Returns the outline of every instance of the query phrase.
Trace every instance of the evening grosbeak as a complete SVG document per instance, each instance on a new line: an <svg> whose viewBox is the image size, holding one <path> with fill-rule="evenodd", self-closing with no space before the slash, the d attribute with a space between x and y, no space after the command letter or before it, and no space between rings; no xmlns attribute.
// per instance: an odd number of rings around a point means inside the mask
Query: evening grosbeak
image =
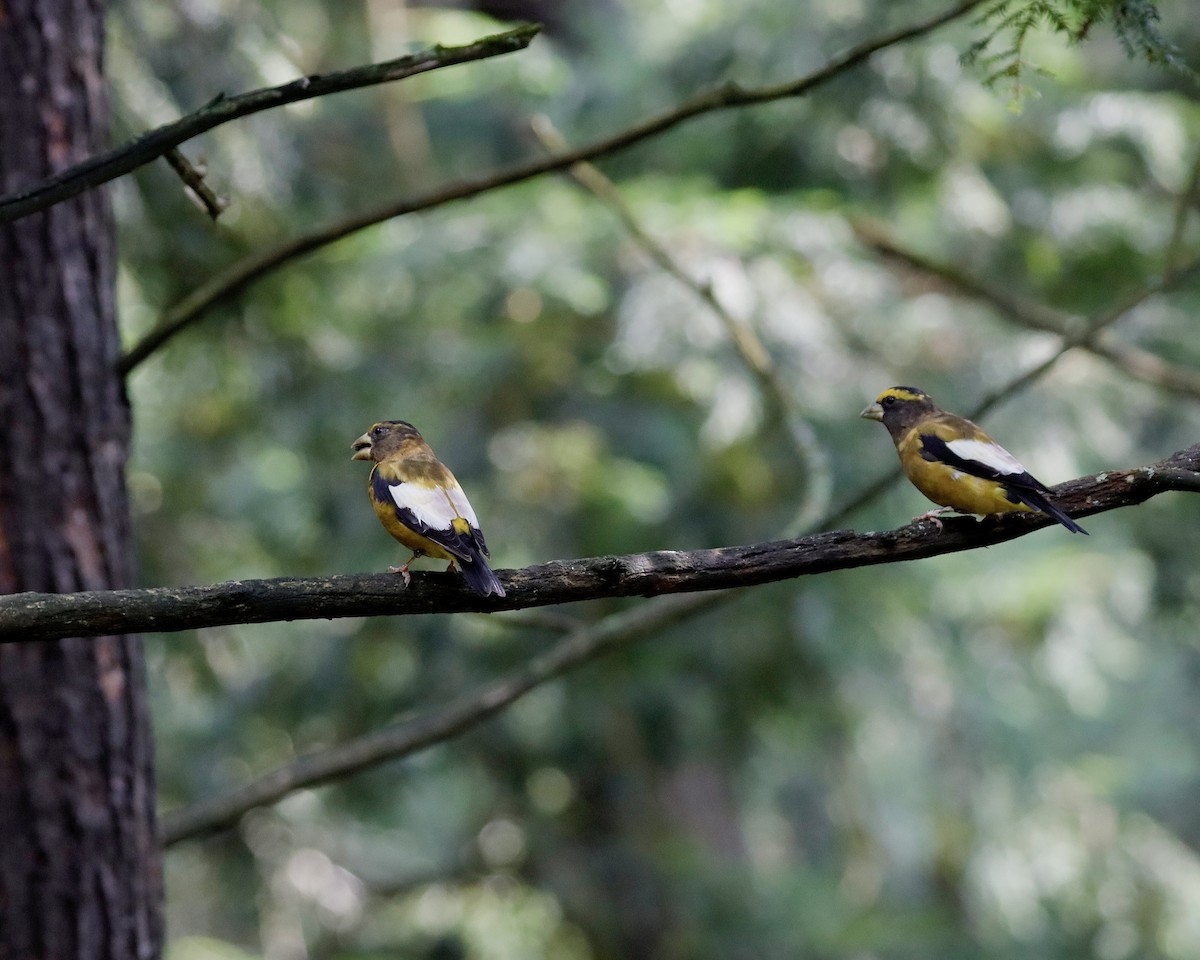
<svg viewBox="0 0 1200 960"><path fill-rule="evenodd" d="M470 503L450 470L440 462L415 427L403 420L377 422L353 443L353 460L374 460L369 482L369 500L386 531L414 553L402 567L388 569L401 574L407 587L410 581L409 564L421 555L448 560L452 571L458 563L469 586L478 594L505 596L505 590L486 562L487 546Z"/></svg>
<svg viewBox="0 0 1200 960"><path fill-rule="evenodd" d="M904 473L922 494L942 507L914 519L931 519L941 528L937 515L949 510L965 514L990 515L1012 512L1038 511L1049 516L1074 533L1087 533L1050 499L1050 490L1027 472L1020 462L971 421L940 410L925 392L911 387L897 386L885 390L859 416L883 422L895 444Z"/></svg>

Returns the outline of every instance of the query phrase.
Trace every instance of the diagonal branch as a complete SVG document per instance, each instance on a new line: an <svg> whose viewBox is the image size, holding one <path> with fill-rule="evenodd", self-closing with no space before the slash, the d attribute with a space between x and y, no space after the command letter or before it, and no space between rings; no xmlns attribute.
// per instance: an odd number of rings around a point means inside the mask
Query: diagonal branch
<svg viewBox="0 0 1200 960"><path fill-rule="evenodd" d="M494 612L595 599L710 591L749 586L850 568L924 558L1002 543L1054 522L1043 516L1022 514L978 524L966 518L946 521L941 535L920 523L885 532L833 531L790 540L686 551L665 550L641 554L556 561L502 573L507 596L482 598L469 591L456 573L415 574L407 590L394 574L365 574L306 579L292 578L237 581L197 587L167 587L58 594L23 593L0 597L0 643L144 632L168 632L231 624L307 619L464 612ZM1200 483L1200 448L1199 444L1153 465L1081 478L1057 487L1054 497L1068 513L1080 517L1136 504L1167 491L1195 491Z"/></svg>
<svg viewBox="0 0 1200 960"><path fill-rule="evenodd" d="M163 816L159 834L164 846L229 826L247 811L277 802L292 791L325 783L416 752L449 739L495 715L533 689L624 644L645 638L723 598L714 592L700 597L671 597L605 618L595 626L579 627L567 637L504 676L457 697L448 704L333 747L311 753L247 783L234 792L188 805Z"/></svg>
<svg viewBox="0 0 1200 960"><path fill-rule="evenodd" d="M365 228L399 216L426 210L551 173L562 171L579 162L610 155L665 132L693 118L716 111L805 96L814 89L858 65L878 51L924 35L980 6L985 0L962 0L935 16L867 41L831 59L821 68L801 78L780 84L748 89L731 83L703 92L668 111L607 138L545 158L529 161L477 178L449 184L414 198L395 201L329 224L239 260L198 287L162 315L154 328L126 354L119 366L126 375L171 338L201 318L213 306L293 260Z"/></svg>
<svg viewBox="0 0 1200 960"><path fill-rule="evenodd" d="M191 163L176 146L166 152L165 159L210 218L215 221L229 205L228 199L215 194L205 181L205 172Z"/></svg>
<svg viewBox="0 0 1200 960"><path fill-rule="evenodd" d="M1105 330L1153 295L1163 292L1200 273L1200 259L1174 263L1155 281L1147 284L1097 317L1085 318L1024 299L952 265L906 248L873 224L859 222L852 225L860 242L887 259L929 276L953 292L985 303L1012 322L1029 329L1053 333L1063 338L1062 349L1048 363L1052 363L1071 348L1080 347L1108 361L1132 377L1154 386L1191 397L1200 397L1200 371L1166 361L1150 351L1103 336Z"/></svg>
<svg viewBox="0 0 1200 960"><path fill-rule="evenodd" d="M750 322L735 316L719 299L711 283L697 280L663 244L646 231L614 182L590 162L580 162L567 169L571 178L600 201L613 213L632 240L655 265L700 300L719 321L743 364L757 383L761 394L782 420L804 472L804 496L794 526L801 531L826 512L831 498L832 480L829 459L813 428L804 415L792 391L787 388L779 369L766 346ZM546 117L534 122L535 133L549 149L565 150L567 143Z"/></svg>
<svg viewBox="0 0 1200 960"><path fill-rule="evenodd" d="M466 45L454 47L439 46L385 62L301 78L286 84L228 97L220 94L200 110L146 133L132 141L62 171L19 193L0 198L0 223L6 223L41 210L121 176L162 157L186 141L224 123L262 111L339 92L395 81L449 66L498 56L526 48L541 29L538 25L528 25L502 34L486 37Z"/></svg>
<svg viewBox="0 0 1200 960"><path fill-rule="evenodd" d="M1172 221L1172 226L1163 256L1165 269L1170 270L1180 265L1183 258L1184 244L1189 217L1200 198L1200 151L1196 152L1188 178L1177 196Z"/></svg>

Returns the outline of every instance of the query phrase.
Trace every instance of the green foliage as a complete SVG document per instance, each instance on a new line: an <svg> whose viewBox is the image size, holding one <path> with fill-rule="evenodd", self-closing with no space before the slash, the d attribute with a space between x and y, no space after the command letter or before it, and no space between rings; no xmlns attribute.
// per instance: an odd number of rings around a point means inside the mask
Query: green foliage
<svg viewBox="0 0 1200 960"><path fill-rule="evenodd" d="M1170 67L1194 79L1198 74L1186 61L1177 45L1167 40L1160 31L1158 5L1147 0L997 0L985 9L977 22L987 31L970 44L962 56L963 64L980 64L989 71L984 81L989 85L1006 84L1017 102L1030 93L1026 80L1028 72L1048 73L1025 58L1025 52L1032 33L1045 28L1074 43L1086 41L1095 25L1108 22L1130 58L1140 57L1149 63ZM999 43L1007 44L1002 50L988 53Z"/></svg>

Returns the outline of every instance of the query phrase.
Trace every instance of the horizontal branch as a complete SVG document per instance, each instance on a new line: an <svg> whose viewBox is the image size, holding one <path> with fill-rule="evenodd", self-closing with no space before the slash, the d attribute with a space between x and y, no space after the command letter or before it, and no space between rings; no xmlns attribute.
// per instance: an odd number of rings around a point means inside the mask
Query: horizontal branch
<svg viewBox="0 0 1200 960"><path fill-rule="evenodd" d="M475 596L456 573L416 573L407 589L395 574L366 574L304 579L294 578L237 581L197 587L168 587L59 594L16 594L0 598L0 643L143 632L168 632L232 624L351 617L466 612L495 612L596 599L719 590L760 584L849 568L923 558L1005 542L1053 522L1040 515L1023 514L979 524L969 519L948 520L940 535L929 524L912 524L894 531L861 533L845 529L791 540L688 551L667 550L640 554L557 561L499 573L508 595L504 598ZM1080 517L1136 504L1167 491L1200 491L1200 443L1151 466L1084 477L1057 487L1054 496L1068 513Z"/></svg>
<svg viewBox="0 0 1200 960"><path fill-rule="evenodd" d="M0 198L0 223L6 223L41 210L114 179L167 154L182 143L221 124L262 111L339 92L395 81L457 64L489 58L525 49L540 30L540 26L530 25L485 38L466 45L453 47L435 46L418 53L379 63L323 74L311 75L279 86L257 90L230 97L219 95L200 110L146 133L132 141L62 171L25 190Z"/></svg>
<svg viewBox="0 0 1200 960"><path fill-rule="evenodd" d="M523 163L473 179L448 184L416 197L398 200L328 224L241 259L208 280L163 313L158 322L119 362L122 375L130 372L174 336L201 318L209 309L287 263L366 228L397 217L434 208L551 173L563 171L577 163L611 155L663 133L691 119L715 111L801 97L861 63L879 51L926 34L980 6L984 0L963 0L934 16L864 42L835 57L818 70L789 82L750 89L731 83L701 93L658 116L581 147Z"/></svg>

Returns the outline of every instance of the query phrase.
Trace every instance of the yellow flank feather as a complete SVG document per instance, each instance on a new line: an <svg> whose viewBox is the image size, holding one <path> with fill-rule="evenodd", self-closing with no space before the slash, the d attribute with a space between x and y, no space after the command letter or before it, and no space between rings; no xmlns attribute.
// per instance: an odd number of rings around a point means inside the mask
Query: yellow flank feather
<svg viewBox="0 0 1200 960"><path fill-rule="evenodd" d="M376 515L387 532L399 542L417 554L445 560L453 563L456 559L436 542L418 533L400 521L393 503L381 501L375 494L373 487L369 486L369 496Z"/></svg>
<svg viewBox="0 0 1200 960"><path fill-rule="evenodd" d="M958 512L986 516L1017 512L1041 512L1074 532L1087 533L1051 499L1051 491L1033 476L1008 452L971 421L940 410L926 393L912 387L892 387L882 392L875 402L862 411L861 417L881 421L894 441L903 471L918 490L935 503ZM940 529L939 510L930 512L915 519L931 519Z"/></svg>

